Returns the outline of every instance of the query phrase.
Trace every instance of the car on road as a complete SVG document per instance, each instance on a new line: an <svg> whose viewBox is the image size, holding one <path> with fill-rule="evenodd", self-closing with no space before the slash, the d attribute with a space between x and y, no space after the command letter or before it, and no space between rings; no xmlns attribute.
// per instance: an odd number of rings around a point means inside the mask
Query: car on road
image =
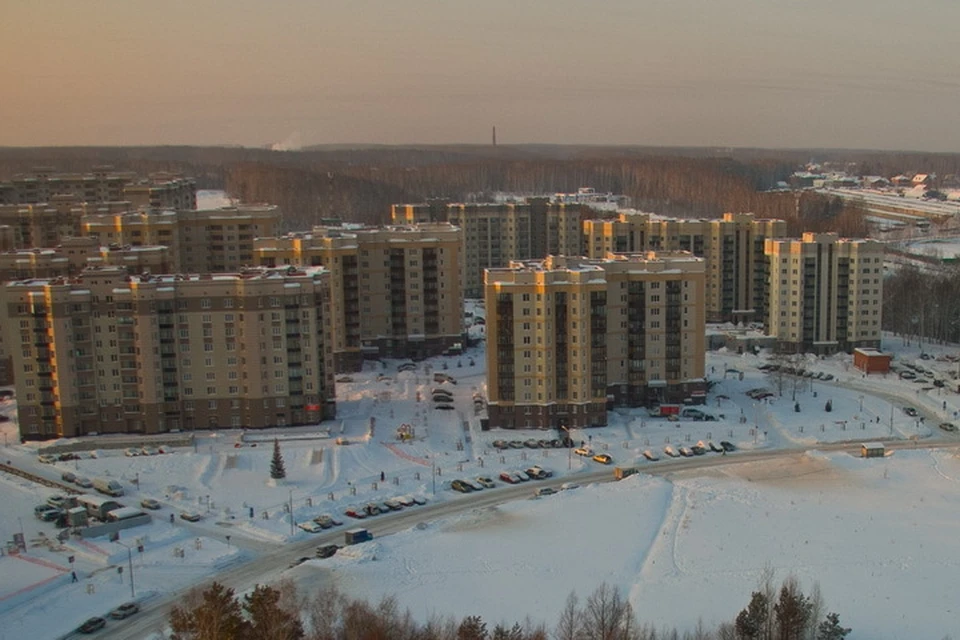
<svg viewBox="0 0 960 640"><path fill-rule="evenodd" d="M914 407L908 406L903 408L903 412L907 415L911 417L915 417L919 416L917 411Z"/></svg>
<svg viewBox="0 0 960 640"><path fill-rule="evenodd" d="M535 490L535 496L539 497L557 494L557 491L551 487L540 487Z"/></svg>
<svg viewBox="0 0 960 640"><path fill-rule="evenodd" d="M945 431L949 432L953 432L957 431L957 426L950 422L939 423L939 428Z"/></svg>
<svg viewBox="0 0 960 640"><path fill-rule="evenodd" d="M592 457L594 454L591 448L585 447L581 447L574 450L574 454L585 457Z"/></svg>
<svg viewBox="0 0 960 640"><path fill-rule="evenodd" d="M352 518L359 519L364 519L368 516L363 509L358 507L350 507L345 510L345 515Z"/></svg>
<svg viewBox="0 0 960 640"><path fill-rule="evenodd" d="M335 544L326 544L328 545L323 545L317 548L316 553L316 557L323 559L329 558L336 554L340 547Z"/></svg>
<svg viewBox="0 0 960 640"><path fill-rule="evenodd" d="M93 488L93 483L89 478L83 477L77 477L74 482L78 487L85 488Z"/></svg>
<svg viewBox="0 0 960 640"><path fill-rule="evenodd" d="M55 456L47 454L42 454L38 456L38 462L46 464L54 464L57 460Z"/></svg>
<svg viewBox="0 0 960 640"><path fill-rule="evenodd" d="M592 459L596 462L607 465L611 464L613 461L611 456L606 454L596 454Z"/></svg>
<svg viewBox="0 0 960 640"><path fill-rule="evenodd" d="M78 627L78 632L84 634L90 634L103 629L106 625L106 620L101 617L91 617Z"/></svg>
<svg viewBox="0 0 960 640"><path fill-rule="evenodd" d="M504 471L499 474L499 479L509 484L517 484L519 481L519 479L514 477L513 474L507 471Z"/></svg>
<svg viewBox="0 0 960 640"><path fill-rule="evenodd" d="M198 522L202 520L203 516L195 512L181 512L179 516L181 519L190 522Z"/></svg>
<svg viewBox="0 0 960 640"><path fill-rule="evenodd" d="M484 476L480 476L476 478L476 482L480 484L483 488L492 488L496 486L494 482L491 478Z"/></svg>
<svg viewBox="0 0 960 640"><path fill-rule="evenodd" d="M161 509L161 504L157 500L150 498L145 498L140 501L140 506L147 509L153 510L157 510Z"/></svg>
<svg viewBox="0 0 960 640"><path fill-rule="evenodd" d="M731 452L736 451L736 446L731 443L732 442L726 441L721 441L720 444L724 452Z"/></svg>
<svg viewBox="0 0 960 640"><path fill-rule="evenodd" d="M297 527L307 532L312 533L317 533L323 530L322 526L311 520L308 521L297 523Z"/></svg>
<svg viewBox="0 0 960 640"><path fill-rule="evenodd" d="M654 453L650 449L644 451L642 455L648 460L654 462L660 460L659 456Z"/></svg>
<svg viewBox="0 0 960 640"><path fill-rule="evenodd" d="M77 477L74 473L68 471L61 473L61 480L65 482L74 483Z"/></svg>
<svg viewBox="0 0 960 640"><path fill-rule="evenodd" d="M560 491L574 490L580 487L580 484L573 482L567 482L560 485Z"/></svg>
<svg viewBox="0 0 960 640"><path fill-rule="evenodd" d="M117 620L121 620L131 616L139 612L140 608L138 604L134 602L126 602L110 612L110 618Z"/></svg>

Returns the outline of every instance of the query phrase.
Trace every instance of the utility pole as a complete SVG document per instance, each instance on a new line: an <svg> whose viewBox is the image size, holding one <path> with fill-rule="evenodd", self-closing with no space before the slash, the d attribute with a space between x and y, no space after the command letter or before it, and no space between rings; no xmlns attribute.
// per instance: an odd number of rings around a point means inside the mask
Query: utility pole
<svg viewBox="0 0 960 640"><path fill-rule="evenodd" d="M293 504L292 493L292 488L289 491L289 501L290 529L290 533L291 537L295 534L294 528L295 527L294 520Z"/></svg>
<svg viewBox="0 0 960 640"><path fill-rule="evenodd" d="M127 545L117 540L116 542L125 548L128 552L128 558L129 578L131 594L131 598L135 598L135 593L134 576L132 560L132 553L131 548Z"/></svg>
<svg viewBox="0 0 960 640"><path fill-rule="evenodd" d="M432 489L433 495L436 495L436 468L435 461L431 460L432 476Z"/></svg>

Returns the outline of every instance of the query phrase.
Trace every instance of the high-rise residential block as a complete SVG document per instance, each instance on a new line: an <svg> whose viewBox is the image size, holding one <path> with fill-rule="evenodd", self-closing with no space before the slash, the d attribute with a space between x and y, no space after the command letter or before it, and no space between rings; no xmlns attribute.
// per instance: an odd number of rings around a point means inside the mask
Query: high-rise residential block
<svg viewBox="0 0 960 640"><path fill-rule="evenodd" d="M88 269L75 278L15 281L2 289L5 341L15 369L21 437L34 440L108 433L147 433L228 427L254 428L317 423L335 414L331 341L329 273L323 269L254 269L232 274L189 276L130 276L119 266Z"/></svg>
<svg viewBox="0 0 960 640"><path fill-rule="evenodd" d="M193 179L166 173L157 173L143 178L132 172L116 172L110 166L96 167L89 173L58 173L50 169L37 169L30 173L16 176L11 180L0 184L0 205L46 203L65 198L78 203L103 203L125 201L130 203L134 209L147 208L152 210L169 209L196 209L196 184Z"/></svg>
<svg viewBox="0 0 960 640"><path fill-rule="evenodd" d="M705 396L704 363L704 261L686 253L611 255L603 260L552 256L540 261L514 261L509 268L488 269L485 274L488 387L488 413L491 426L507 428L567 428L605 425L607 405L641 406L680 401L702 402Z"/></svg>
<svg viewBox="0 0 960 640"><path fill-rule="evenodd" d="M882 243L871 240L840 238L836 233L805 233L801 239L768 239L765 243L765 253L768 260L768 295L766 325L767 332L776 337L780 350L820 353L849 352L858 347L880 348L881 334L884 248Z"/></svg>

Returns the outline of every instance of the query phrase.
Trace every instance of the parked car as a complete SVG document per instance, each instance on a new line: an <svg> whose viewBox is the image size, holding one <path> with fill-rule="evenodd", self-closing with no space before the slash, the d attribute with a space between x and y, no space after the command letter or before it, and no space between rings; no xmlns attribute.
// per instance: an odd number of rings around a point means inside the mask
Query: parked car
<svg viewBox="0 0 960 640"><path fill-rule="evenodd" d="M716 444L712 441L711 440L708 444L708 445L711 451L718 453L722 453L724 451L723 447L720 446Z"/></svg>
<svg viewBox="0 0 960 640"><path fill-rule="evenodd" d="M141 450L141 455L148 456L158 455L161 453L160 450L154 447L144 446Z"/></svg>
<svg viewBox="0 0 960 640"><path fill-rule="evenodd" d="M439 410L450 411L455 410L455 406L448 404L439 404L434 407Z"/></svg>
<svg viewBox="0 0 960 640"><path fill-rule="evenodd" d="M679 455L676 451L675 449L668 445L669 446L665 446L663 450L665 454L673 458L679 457Z"/></svg>
<svg viewBox="0 0 960 640"><path fill-rule="evenodd" d="M643 456L648 460L654 462L660 459L658 455L648 449L643 452Z"/></svg>
<svg viewBox="0 0 960 640"><path fill-rule="evenodd" d="M363 509L365 513L369 516L374 516L379 515L382 511L379 504L371 502L366 505Z"/></svg>
<svg viewBox="0 0 960 640"><path fill-rule="evenodd" d="M134 602L129 602L119 606L110 613L111 619L121 620L131 616L139 612L140 608L138 604Z"/></svg>
<svg viewBox="0 0 960 640"><path fill-rule="evenodd" d="M950 422L943 422L945 423L940 423L939 428L945 431L949 432L953 432L957 431L957 426Z"/></svg>
<svg viewBox="0 0 960 640"><path fill-rule="evenodd" d="M339 526L343 524L343 522L335 518L330 514L321 514L314 518L314 522L315 522L325 529L330 528L334 526Z"/></svg>
<svg viewBox="0 0 960 640"><path fill-rule="evenodd" d="M311 520L308 521L297 523L297 527L307 532L312 533L317 533L323 530L323 527Z"/></svg>
<svg viewBox="0 0 960 640"><path fill-rule="evenodd" d="M514 448L517 449L523 448L523 442L518 440L512 440L508 443L510 448Z"/></svg>
<svg viewBox="0 0 960 640"><path fill-rule="evenodd" d="M150 498L145 498L140 501L140 506L147 509L153 510L157 510L161 509L161 504L157 500Z"/></svg>
<svg viewBox="0 0 960 640"><path fill-rule="evenodd" d="M509 443L504 440L495 440L492 444L493 447L499 450L503 450L509 448Z"/></svg>
<svg viewBox="0 0 960 640"><path fill-rule="evenodd" d="M731 452L736 451L736 446L731 443L732 442L726 441L721 441L720 444L724 452Z"/></svg>
<svg viewBox="0 0 960 640"><path fill-rule="evenodd" d="M463 493L469 493L473 491L473 488L468 484L462 480L456 479L451 482L451 489Z"/></svg>
<svg viewBox="0 0 960 640"><path fill-rule="evenodd" d="M106 626L106 620L101 617L92 617L84 622L78 629L78 633L90 634L102 629Z"/></svg>
<svg viewBox="0 0 960 640"><path fill-rule="evenodd" d="M391 511L397 511L402 510L404 505L401 502L394 498L386 499L383 504Z"/></svg>
<svg viewBox="0 0 960 640"><path fill-rule="evenodd" d="M93 488L93 482L89 478L83 477L77 477L74 482L78 487L85 488Z"/></svg>
<svg viewBox="0 0 960 640"><path fill-rule="evenodd" d="M919 415L918 414L917 410L913 407L908 406L903 408L903 412L907 415L911 417L915 417Z"/></svg>
<svg viewBox="0 0 960 640"><path fill-rule="evenodd" d="M71 483L75 482L76 478L77 478L76 474L71 472L67 471L61 474L61 480L67 482Z"/></svg>
<svg viewBox="0 0 960 640"><path fill-rule="evenodd" d="M532 467L526 470L527 474L536 479L545 479L553 476L553 472L547 469L542 468L538 465L533 465Z"/></svg>
<svg viewBox="0 0 960 640"><path fill-rule="evenodd" d="M693 453L698 456L706 454L706 448L700 443L697 444L690 447Z"/></svg>
<svg viewBox="0 0 960 640"><path fill-rule="evenodd" d="M504 471L499 474L499 479L509 484L515 484L519 482L519 479L514 477L513 474L507 471Z"/></svg>
<svg viewBox="0 0 960 640"><path fill-rule="evenodd" d="M427 504L428 500L427 499L420 496L419 496L413 495L415 496L411 496L411 498L414 502L416 505L420 505L421 506Z"/></svg>
<svg viewBox="0 0 960 640"><path fill-rule="evenodd" d="M323 545L317 548L316 553L316 557L323 559L329 558L336 554L336 552L341 548L335 544L326 544L328 545Z"/></svg>
<svg viewBox="0 0 960 640"><path fill-rule="evenodd" d="M613 460L611 456L606 454L596 454L592 459L596 462L607 465L611 464Z"/></svg>
<svg viewBox="0 0 960 640"><path fill-rule="evenodd" d="M131 447L124 450L124 455L128 457L139 457L142 453L141 449Z"/></svg>
<svg viewBox="0 0 960 640"><path fill-rule="evenodd" d="M524 471L520 470L516 470L512 472L521 482L525 482L531 480L531 477Z"/></svg>
<svg viewBox="0 0 960 640"><path fill-rule="evenodd" d="M396 498L404 507L411 507L417 504L411 496L400 496Z"/></svg>
<svg viewBox="0 0 960 640"><path fill-rule="evenodd" d="M38 462L46 464L54 464L57 460L55 456L47 454L42 454L38 456Z"/></svg>
<svg viewBox="0 0 960 640"><path fill-rule="evenodd" d="M476 482L480 484L483 488L491 488L495 487L495 484L491 478L484 476L480 476L476 478Z"/></svg>
<svg viewBox="0 0 960 640"><path fill-rule="evenodd" d="M195 512L181 512L179 516L181 519L190 522L197 522L203 519L202 515Z"/></svg>
<svg viewBox="0 0 960 640"><path fill-rule="evenodd" d="M357 519L364 519L368 516L363 509L358 507L349 507L345 512L346 516Z"/></svg>
<svg viewBox="0 0 960 640"><path fill-rule="evenodd" d="M60 509L49 505L42 505L35 508L34 512L36 517L42 521L49 521L56 520L60 515Z"/></svg>
<svg viewBox="0 0 960 640"><path fill-rule="evenodd" d="M68 496L60 495L55 495L47 498L47 503L51 506L59 509L64 507L69 500Z"/></svg>
<svg viewBox="0 0 960 640"><path fill-rule="evenodd" d="M592 449L585 447L581 447L574 450L574 454L585 457L591 457L594 455Z"/></svg>
<svg viewBox="0 0 960 640"><path fill-rule="evenodd" d="M904 379L911 380L917 378L916 374L910 371L901 371L898 376L902 379Z"/></svg>
<svg viewBox="0 0 960 640"><path fill-rule="evenodd" d="M681 446L678 450L681 456L688 457L692 457L694 454L690 448L685 446Z"/></svg>

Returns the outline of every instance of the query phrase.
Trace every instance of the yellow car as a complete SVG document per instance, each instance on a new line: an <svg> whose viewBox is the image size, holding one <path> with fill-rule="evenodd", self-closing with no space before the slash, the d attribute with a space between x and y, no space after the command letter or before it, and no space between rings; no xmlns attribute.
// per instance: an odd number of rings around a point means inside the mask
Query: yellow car
<svg viewBox="0 0 960 640"><path fill-rule="evenodd" d="M597 462L603 464L612 464L612 459L610 455L604 454L596 454L592 459Z"/></svg>

